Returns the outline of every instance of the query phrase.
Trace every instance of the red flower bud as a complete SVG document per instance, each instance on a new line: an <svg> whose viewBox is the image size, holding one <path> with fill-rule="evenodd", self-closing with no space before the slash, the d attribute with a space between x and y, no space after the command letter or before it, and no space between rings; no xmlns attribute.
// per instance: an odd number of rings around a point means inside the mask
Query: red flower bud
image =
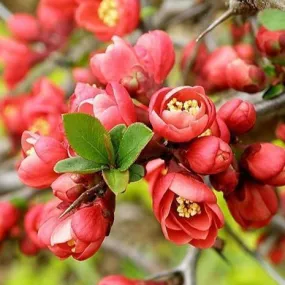
<svg viewBox="0 0 285 285"><path fill-rule="evenodd" d="M254 228L259 228L263 227L269 223L272 218L276 213L278 208L278 202L276 194L272 186L260 184L252 181L246 181L233 192L226 197L227 203L230 211L236 222L240 224L243 228L247 229Z"/></svg>
<svg viewBox="0 0 285 285"><path fill-rule="evenodd" d="M248 64L244 61L240 59L236 59L227 66L226 70L226 74L229 86L230 87L236 90L245 92L250 93L256 93L263 90L266 84L266 78L265 74L263 70L257 66Z"/></svg>
<svg viewBox="0 0 285 285"><path fill-rule="evenodd" d="M212 91L224 90L228 88L228 84L227 79L225 75L226 68L229 63L238 58L236 51L232 47L228 46L223 47L219 48L212 53L207 59L201 73L203 80L207 82L207 84Z"/></svg>
<svg viewBox="0 0 285 285"><path fill-rule="evenodd" d="M79 112L85 112L89 113L99 119L106 129L110 130L115 126L120 124L131 125L137 121L135 107L130 96L127 91L123 86L118 83L113 82L107 85L106 92L101 89L101 94L97 94L93 99L89 99L82 101L78 109Z"/></svg>
<svg viewBox="0 0 285 285"><path fill-rule="evenodd" d="M115 199L114 194L108 190L103 198L98 198L90 205L83 206L74 213L69 215L65 218L59 219L59 215L66 209L51 209L46 215L46 220L44 220L40 227L38 235L40 240L57 256L61 258L66 258L70 256L78 260L84 260L92 256L100 247L106 235L108 235L114 219Z"/></svg>
<svg viewBox="0 0 285 285"><path fill-rule="evenodd" d="M22 41L34 41L38 39L40 34L40 27L38 22L36 18L31 15L27 14L22 14L18 13L20 14L15 14L8 19L8 26L14 37Z"/></svg>
<svg viewBox="0 0 285 285"><path fill-rule="evenodd" d="M246 148L242 156L241 161L242 166L255 178L260 181L266 184L277 186L281 186L285 185L285 150L282 148L270 143L255 143Z"/></svg>
<svg viewBox="0 0 285 285"><path fill-rule="evenodd" d="M160 222L165 238L177 244L190 244L196 247L203 248L211 247L215 242L218 229L223 226L224 220L222 213L216 203L216 198L212 191L197 177L188 173L171 172L167 173L167 169L159 172L153 187L152 195L153 201L153 208L156 218ZM158 165L159 169L162 166Z"/></svg>
<svg viewBox="0 0 285 285"><path fill-rule="evenodd" d="M249 44L241 43L236 45L235 44L234 48L238 55L240 59L244 60L245 62L250 64L254 62L255 56L255 52L253 46Z"/></svg>
<svg viewBox="0 0 285 285"><path fill-rule="evenodd" d="M235 23L231 24L231 32L234 42L238 42L241 41L244 36L249 33L250 29L250 25L247 21L245 24L239 25Z"/></svg>
<svg viewBox="0 0 285 285"><path fill-rule="evenodd" d="M60 142L50 137L42 137L38 135L25 131L22 136L22 141L23 159L20 163L18 170L19 177L23 183L31 187L38 188L42 188L49 187L54 180L60 175L54 172L54 167L57 162L66 158L67 158L67 151Z"/></svg>
<svg viewBox="0 0 285 285"><path fill-rule="evenodd" d="M189 164L192 170L197 173L206 175L211 174L215 174L226 170L232 162L233 156L231 149L229 145L219 138L214 136L207 136L198 138L191 142L188 148L186 155Z"/></svg>
<svg viewBox="0 0 285 285"><path fill-rule="evenodd" d="M159 281L149 281L135 280L131 280L123 276L115 275L113 276L109 276L104 278L100 281L98 285L167 285L167 282Z"/></svg>
<svg viewBox="0 0 285 285"><path fill-rule="evenodd" d="M1 202L0 200L0 242L1 242L12 228L13 227L15 226L19 218L19 211L9 202Z"/></svg>
<svg viewBox="0 0 285 285"><path fill-rule="evenodd" d="M115 0L89 1L85 1L79 0L79 6L76 11L76 20L78 25L87 29L95 34L97 38L103 41L107 41L111 39L113 35L123 36L132 32L137 26L139 21L140 9L140 2L136 0Z"/></svg>
<svg viewBox="0 0 285 285"><path fill-rule="evenodd" d="M204 136L208 135L212 135L221 138L224 142L229 143L230 141L230 133L228 128L224 121L217 115L215 120L209 130L206 130L204 134L203 134Z"/></svg>
<svg viewBox="0 0 285 285"><path fill-rule="evenodd" d="M65 173L60 176L52 183L51 187L53 190L53 194L61 200L63 201L70 202L70 203L77 199L90 185L92 181L92 177L94 181L94 176L90 175L82 175L69 173Z"/></svg>
<svg viewBox="0 0 285 285"><path fill-rule="evenodd" d="M232 99L224 104L218 111L218 115L223 119L230 131L232 133L236 135L240 135L245 133L252 129L255 124L256 118L256 112L254 107L251 103L244 101L240 99Z"/></svg>
<svg viewBox="0 0 285 285"><path fill-rule="evenodd" d="M210 179L211 183L215 190L219 191L223 191L224 195L228 195L229 194L235 190L239 182L239 174L231 164L229 168L224 171L214 175L210 175Z"/></svg>
<svg viewBox="0 0 285 285"><path fill-rule="evenodd" d="M285 142L285 123L282 123L278 124L278 125L275 132L276 136L276 137Z"/></svg>
<svg viewBox="0 0 285 285"><path fill-rule="evenodd" d="M211 126L215 118L215 107L212 101L206 96L203 87L196 87L182 86L184 87L170 88L164 88L160 90L152 96L149 108L150 117L150 121L155 132L159 135L173 142L186 142L200 135Z"/></svg>

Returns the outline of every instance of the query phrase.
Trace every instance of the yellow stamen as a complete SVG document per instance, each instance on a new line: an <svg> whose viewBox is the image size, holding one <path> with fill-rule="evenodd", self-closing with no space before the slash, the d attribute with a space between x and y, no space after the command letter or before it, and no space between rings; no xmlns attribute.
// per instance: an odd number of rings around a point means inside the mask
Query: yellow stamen
<svg viewBox="0 0 285 285"><path fill-rule="evenodd" d="M50 125L47 121L47 120L43 118L39 118L35 120L32 125L29 129L30 131L35 133L37 132L44 136L49 135L50 131Z"/></svg>
<svg viewBox="0 0 285 285"><path fill-rule="evenodd" d="M212 131L209 129L208 129L205 131L200 135L197 137L211 136L212 135Z"/></svg>
<svg viewBox="0 0 285 285"><path fill-rule="evenodd" d="M35 153L35 151L34 147L31 147L30 149L26 151L26 154L29 156Z"/></svg>
<svg viewBox="0 0 285 285"><path fill-rule="evenodd" d="M98 14L99 18L103 21L103 23L110 27L115 27L119 19L119 14L117 5L116 0L103 0L100 5L98 9Z"/></svg>
<svg viewBox="0 0 285 285"><path fill-rule="evenodd" d="M74 239L72 239L68 241L67 244L70 248L71 246L71 251L74 252L75 252L75 249L76 243Z"/></svg>
<svg viewBox="0 0 285 285"><path fill-rule="evenodd" d="M16 107L11 105L7 105L4 110L4 112L3 112L5 116L9 117L13 117L13 116L17 115L17 109Z"/></svg>
<svg viewBox="0 0 285 285"><path fill-rule="evenodd" d="M201 213L201 209L198 203L193 202L187 199L183 198L179 196L179 197L175 198L178 203L177 211L180 217L182 217L189 218Z"/></svg>
<svg viewBox="0 0 285 285"><path fill-rule="evenodd" d="M185 111L191 114L192 115L197 115L198 111L199 113L200 108L197 100L190 100L183 102L178 101L177 98L173 98L167 105L167 109L170 111Z"/></svg>

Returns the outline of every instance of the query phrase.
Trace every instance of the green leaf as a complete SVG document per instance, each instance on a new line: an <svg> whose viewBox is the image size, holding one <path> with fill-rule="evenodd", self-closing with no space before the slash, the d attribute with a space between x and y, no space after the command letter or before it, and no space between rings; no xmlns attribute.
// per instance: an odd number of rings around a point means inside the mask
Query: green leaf
<svg viewBox="0 0 285 285"><path fill-rule="evenodd" d="M128 127L128 128L124 134L119 147L117 158L117 164L120 170L123 171L127 170L135 161L138 157L142 151L151 139L154 133L145 125L141 123L135 123Z"/></svg>
<svg viewBox="0 0 285 285"><path fill-rule="evenodd" d="M285 91L285 86L282 84L277 84L279 85L272 86L268 89L267 90L264 94L263 97L264 100L270 100L279 96Z"/></svg>
<svg viewBox="0 0 285 285"><path fill-rule="evenodd" d="M87 160L81 157L72 157L74 158L70 158L63 160L60 161L55 165L54 170L57 173L73 173L86 174L93 173L97 172L106 168L106 166L104 165L97 164L97 163L93 161Z"/></svg>
<svg viewBox="0 0 285 285"><path fill-rule="evenodd" d="M129 181L129 171L126 171L122 172L117 169L112 169L108 170L104 170L103 173L103 177L106 183L111 190L116 194L117 194L121 193L125 191L128 185Z"/></svg>
<svg viewBox="0 0 285 285"><path fill-rule="evenodd" d="M259 11L258 18L260 23L268 29L273 31L284 30L285 30L285 11L283 11L276 9L266 9L260 12Z"/></svg>
<svg viewBox="0 0 285 285"><path fill-rule="evenodd" d="M100 165L106 165L111 164L114 156L114 151L111 142L110 136L98 119L89 115L85 114L77 113L67 114L63 115L64 126L66 135L69 142L72 147L76 152L80 156L88 160L94 161ZM105 145L108 143L109 150Z"/></svg>
<svg viewBox="0 0 285 285"><path fill-rule="evenodd" d="M130 182L134 182L138 181L144 177L145 173L144 167L140 165L136 164L134 164L130 167L129 172L130 170Z"/></svg>
<svg viewBox="0 0 285 285"><path fill-rule="evenodd" d="M125 125L121 124L116 126L115 126L109 133L111 137L112 145L113 145L115 154L117 154L122 138L127 128Z"/></svg>

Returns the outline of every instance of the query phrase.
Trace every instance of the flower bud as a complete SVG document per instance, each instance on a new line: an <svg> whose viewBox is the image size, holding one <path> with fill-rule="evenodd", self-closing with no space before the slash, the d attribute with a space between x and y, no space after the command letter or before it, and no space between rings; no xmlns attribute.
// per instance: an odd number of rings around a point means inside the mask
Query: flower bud
<svg viewBox="0 0 285 285"><path fill-rule="evenodd" d="M187 159L192 170L197 173L206 175L211 174L215 174L226 170L232 162L233 156L231 149L229 145L219 138L214 136L207 136L198 138L191 142L188 148L186 155Z"/></svg>
<svg viewBox="0 0 285 285"><path fill-rule="evenodd" d="M210 175L210 181L215 190L220 191L224 193L224 195L228 195L229 194L235 190L239 182L239 174L231 164L225 171L219 173L214 175Z"/></svg>
<svg viewBox="0 0 285 285"><path fill-rule="evenodd" d="M40 250L40 248L34 243L33 242L28 236L25 236L24 238L20 240L20 249L23 254L29 256L34 256L38 254Z"/></svg>
<svg viewBox="0 0 285 285"><path fill-rule="evenodd" d="M240 99L232 99L224 104L218 111L218 115L223 119L230 131L232 133L236 135L240 135L245 133L252 129L255 124L256 118L256 112L254 107L251 103L244 101Z"/></svg>
<svg viewBox="0 0 285 285"><path fill-rule="evenodd" d="M241 43L236 45L235 44L234 48L238 55L240 59L244 60L247 63L253 63L255 58L255 52L253 46L249 44Z"/></svg>
<svg viewBox="0 0 285 285"><path fill-rule="evenodd" d="M13 227L15 226L19 218L19 212L10 202L6 202L2 201L4 202L0 202L0 242L1 242L12 228Z"/></svg>
<svg viewBox="0 0 285 285"><path fill-rule="evenodd" d="M278 125L275 132L277 138L278 138L284 142L285 142L285 123L282 123L278 124Z"/></svg>
<svg viewBox="0 0 285 285"><path fill-rule="evenodd" d="M228 128L224 121L217 115L215 120L210 129L205 131L201 136L212 135L221 138L224 142L229 143L230 141L230 133Z"/></svg>
<svg viewBox="0 0 285 285"><path fill-rule="evenodd" d="M232 215L236 222L240 224L243 228L247 229L256 228L260 228L265 226L271 221L272 217L276 214L278 207L278 202L276 194L273 187L268 185L260 184L253 181L243 181L245 182L234 191L226 197L227 204Z"/></svg>
<svg viewBox="0 0 285 285"><path fill-rule="evenodd" d="M250 25L247 21L246 23L240 25L236 23L232 23L231 26L231 34L234 41L234 42L238 42L242 40L245 35L249 33L250 29Z"/></svg>
<svg viewBox="0 0 285 285"><path fill-rule="evenodd" d="M100 281L98 285L167 285L167 282L161 281L152 281L136 280L132 280L125 277L123 276L115 275L113 276L109 276L104 278Z"/></svg>
<svg viewBox="0 0 285 285"><path fill-rule="evenodd" d="M236 90L249 93L256 93L263 90L266 84L266 78L265 74L263 70L257 66L248 64L244 61L240 59L236 59L227 66L226 70L226 74L229 86L230 87Z"/></svg>
<svg viewBox="0 0 285 285"><path fill-rule="evenodd" d="M270 143L255 143L246 148L242 156L241 160L241 164L253 177L262 182L266 184L277 186L281 186L285 185L285 150L282 148Z"/></svg>

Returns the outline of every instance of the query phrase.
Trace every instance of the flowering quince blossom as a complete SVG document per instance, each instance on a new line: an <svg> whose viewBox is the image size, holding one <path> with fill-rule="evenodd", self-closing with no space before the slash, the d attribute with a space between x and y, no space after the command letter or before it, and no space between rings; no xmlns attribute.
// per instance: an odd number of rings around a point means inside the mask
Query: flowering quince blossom
<svg viewBox="0 0 285 285"><path fill-rule="evenodd" d="M4 202L0 202L0 242L2 241L11 229L14 225L15 226L19 218L19 212L10 202L2 201Z"/></svg>
<svg viewBox="0 0 285 285"><path fill-rule="evenodd" d="M164 88L158 91L152 96L149 108L150 121L153 128L156 133L173 142L186 142L200 135L208 129L213 124L215 117L215 107L212 101L205 94L203 87L197 87L183 86L185 87L169 88Z"/></svg>
<svg viewBox="0 0 285 285"><path fill-rule="evenodd" d="M77 0L79 5L76 11L76 20L78 25L94 33L97 38L103 41L107 41L111 39L113 35L123 36L132 32L138 26L140 13L140 1L136 0Z"/></svg>
<svg viewBox="0 0 285 285"><path fill-rule="evenodd" d="M256 143L249 146L244 152L241 159L241 163L244 168L255 178L260 181L266 184L277 186L281 186L285 184L285 149L270 143ZM270 167L267 166L270 164Z"/></svg>
<svg viewBox="0 0 285 285"><path fill-rule="evenodd" d="M39 239L57 256L61 258L66 258L70 256L78 260L85 260L94 254L100 247L104 239L108 235L114 219L115 200L115 196L112 192L108 191L103 198L97 199L91 205L87 205L81 208L74 213L62 219L58 218L62 211L63 210L57 209L51 210L46 221L43 220L38 233Z"/></svg>
<svg viewBox="0 0 285 285"><path fill-rule="evenodd" d="M119 83L114 82L108 84L105 90L99 89L86 84L87 85L79 85L75 92L74 96L71 100L71 109L78 112L82 113L86 113L94 116L99 119L106 129L109 130L115 126L121 124L130 125L137 121L135 107L129 94L125 88Z"/></svg>
<svg viewBox="0 0 285 285"><path fill-rule="evenodd" d="M46 137L35 134L31 132L25 131L22 136L22 146L23 158L19 165L18 170L18 174L21 181L25 184L31 187L38 188L42 188L49 187L52 182L59 176L53 169L56 163L61 160L67 158L67 151L63 144L59 141L51 137Z"/></svg>
<svg viewBox="0 0 285 285"><path fill-rule="evenodd" d="M224 121L229 129L231 133L238 135L244 134L245 133L252 129L255 123L256 119L256 112L254 107L251 103L244 101L240 99L232 99L224 104L219 110L218 114Z"/></svg>
<svg viewBox="0 0 285 285"><path fill-rule="evenodd" d="M268 224L276 213L278 208L278 202L276 194L273 187L268 185L261 184L253 181L244 181L244 183L240 186L233 192L225 197L230 211L235 220L245 229L255 228L259 228L264 226Z"/></svg>
<svg viewBox="0 0 285 285"><path fill-rule="evenodd" d="M164 234L167 239L177 244L190 244L196 247L203 248L211 247L215 243L218 229L223 226L224 220L222 213L217 204L217 200L212 190L202 182L198 176L185 172L171 172L166 169L164 164L164 168L160 173L152 172L157 177L152 183L152 187L151 191L153 200L153 209L156 217L160 223ZM160 170L161 165L158 166Z"/></svg>
<svg viewBox="0 0 285 285"><path fill-rule="evenodd" d="M139 38L135 46L133 47L122 39L118 37L113 37L114 44L108 46L105 53L95 54L90 62L92 70L96 78L103 84L114 81L122 83L132 95L139 98L143 103L148 102L148 98L152 95L154 91L158 89L167 76L174 65L175 55L173 45L169 36L163 31L156 30L143 35Z"/></svg>
<svg viewBox="0 0 285 285"><path fill-rule="evenodd" d="M281 122L283 123L279 123L277 127L275 132L276 136L276 137L285 142L285 123Z"/></svg>
<svg viewBox="0 0 285 285"><path fill-rule="evenodd" d="M192 170L197 173L206 175L209 174L215 174L224 171L228 168L232 161L233 157L232 151L229 145L219 138L214 136L206 136L204 137L198 138L191 142L188 148L186 155L187 159Z"/></svg>
<svg viewBox="0 0 285 285"><path fill-rule="evenodd" d="M115 275L113 276L109 276L104 278L100 281L98 285L167 285L167 282L160 281L149 281L135 280L131 280L123 276Z"/></svg>

